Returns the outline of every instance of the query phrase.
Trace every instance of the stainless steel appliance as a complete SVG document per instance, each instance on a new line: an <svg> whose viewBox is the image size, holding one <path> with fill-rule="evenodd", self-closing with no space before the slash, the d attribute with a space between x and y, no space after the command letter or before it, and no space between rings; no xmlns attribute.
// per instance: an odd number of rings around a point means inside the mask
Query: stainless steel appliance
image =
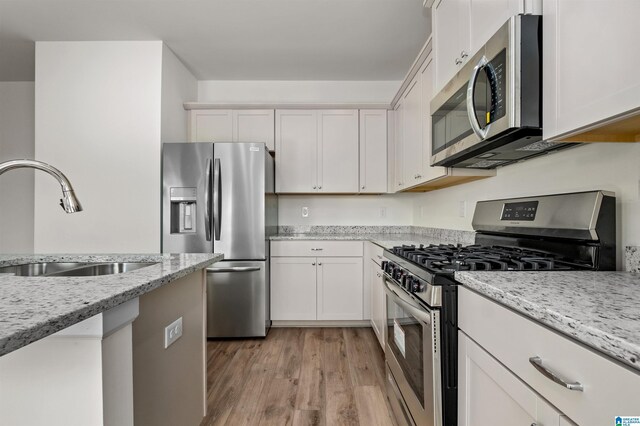
<svg viewBox="0 0 640 426"><path fill-rule="evenodd" d="M571 146L567 143L542 142L542 51L541 17L533 15L520 15L510 18L490 40L480 49L431 102L432 120L432 153L431 164L441 166L490 169L552 150Z"/></svg>
<svg viewBox="0 0 640 426"><path fill-rule="evenodd" d="M269 236L277 232L277 197L274 191L274 160L264 143L217 143L163 143L162 164L162 251L175 253L200 252L218 252L224 254L224 260L207 269L207 337L212 338L265 336L271 323L269 308Z"/></svg>
<svg viewBox="0 0 640 426"><path fill-rule="evenodd" d="M456 271L599 270L616 270L616 216L615 195L602 191L587 192L478 202L472 222L476 232L475 245L463 247L459 245L399 246L384 252L386 260L382 262L386 295L387 317L385 358L387 367L387 394L398 422L403 425L451 426L457 424L457 285L454 275Z"/></svg>

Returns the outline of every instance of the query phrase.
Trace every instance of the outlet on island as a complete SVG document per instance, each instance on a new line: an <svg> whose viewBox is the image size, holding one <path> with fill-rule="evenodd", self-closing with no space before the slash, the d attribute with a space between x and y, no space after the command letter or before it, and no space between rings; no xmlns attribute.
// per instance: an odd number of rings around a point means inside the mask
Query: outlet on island
<svg viewBox="0 0 640 426"><path fill-rule="evenodd" d="M182 316L175 321L166 327L165 328L165 340L164 338L165 343L164 345L165 349L171 345L178 339L182 336Z"/></svg>

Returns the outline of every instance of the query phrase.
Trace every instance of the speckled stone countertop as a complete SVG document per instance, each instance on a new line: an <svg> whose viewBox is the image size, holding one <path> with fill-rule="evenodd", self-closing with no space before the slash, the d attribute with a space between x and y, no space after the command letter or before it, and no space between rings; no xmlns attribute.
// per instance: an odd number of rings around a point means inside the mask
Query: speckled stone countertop
<svg viewBox="0 0 640 426"><path fill-rule="evenodd" d="M149 255L127 254L99 255L0 255L0 267L25 263L48 262L157 262L157 264L125 273L90 277L23 277L10 274L0 274L0 356L68 327L194 272L222 259L222 254L163 254Z"/></svg>
<svg viewBox="0 0 640 426"><path fill-rule="evenodd" d="M508 272L455 272L455 278L464 285L514 310L585 344L640 371L640 274L624 272L522 272L510 271Z"/></svg>
<svg viewBox="0 0 640 426"><path fill-rule="evenodd" d="M474 244L475 232L466 231L408 226L316 226L309 227L292 226L281 226L278 234L269 238L273 241L286 240L337 240L370 241L385 248L389 248L404 244L408 245L431 244L461 244L465 245Z"/></svg>

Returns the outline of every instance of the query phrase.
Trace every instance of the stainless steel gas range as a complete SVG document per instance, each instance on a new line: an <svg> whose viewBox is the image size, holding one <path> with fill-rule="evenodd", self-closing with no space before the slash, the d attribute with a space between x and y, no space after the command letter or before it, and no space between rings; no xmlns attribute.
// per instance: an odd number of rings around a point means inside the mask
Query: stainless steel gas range
<svg viewBox="0 0 640 426"><path fill-rule="evenodd" d="M457 426L457 283L454 276L456 271L503 271L616 270L616 210L614 194L602 191L585 192L487 201L477 203L472 223L476 233L475 245L464 247L460 245L400 246L385 251L383 263L387 317L385 354L387 371L387 394L397 420L400 425Z"/></svg>

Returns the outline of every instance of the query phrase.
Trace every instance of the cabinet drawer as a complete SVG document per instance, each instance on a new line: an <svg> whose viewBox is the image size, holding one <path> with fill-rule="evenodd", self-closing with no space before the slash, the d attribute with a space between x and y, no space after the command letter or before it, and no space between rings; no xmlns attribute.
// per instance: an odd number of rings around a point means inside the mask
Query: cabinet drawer
<svg viewBox="0 0 640 426"><path fill-rule="evenodd" d="M468 289L459 287L459 326L462 330L563 413L582 426L613 424L614 416L640 412L640 406L637 391L640 387L640 375L575 342ZM569 390L544 376L529 361L529 357L540 357L544 366L566 380L583 384L584 391Z"/></svg>
<svg viewBox="0 0 640 426"><path fill-rule="evenodd" d="M305 240L303 241L271 241L271 257L278 257L286 256L299 257L324 257L328 256L335 257L363 257L363 241L337 241L315 240Z"/></svg>

